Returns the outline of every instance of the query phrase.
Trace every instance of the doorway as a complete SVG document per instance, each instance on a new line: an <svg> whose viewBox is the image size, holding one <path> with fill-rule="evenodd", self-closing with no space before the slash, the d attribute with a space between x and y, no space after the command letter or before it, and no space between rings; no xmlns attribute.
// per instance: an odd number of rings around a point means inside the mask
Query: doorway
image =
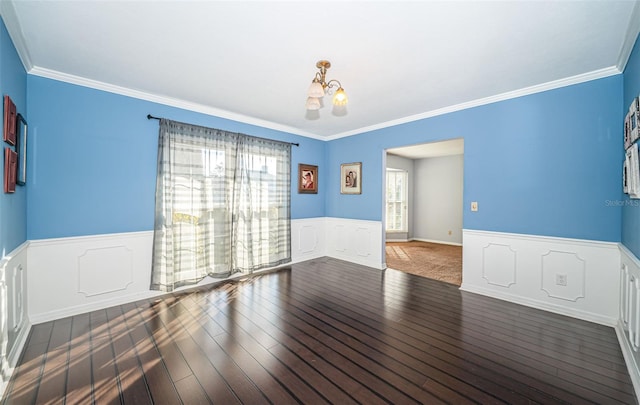
<svg viewBox="0 0 640 405"><path fill-rule="evenodd" d="M385 246L385 259L387 267L460 286L462 281L463 175L464 139L455 139L389 149L385 151L385 185L383 193L383 215Z"/></svg>

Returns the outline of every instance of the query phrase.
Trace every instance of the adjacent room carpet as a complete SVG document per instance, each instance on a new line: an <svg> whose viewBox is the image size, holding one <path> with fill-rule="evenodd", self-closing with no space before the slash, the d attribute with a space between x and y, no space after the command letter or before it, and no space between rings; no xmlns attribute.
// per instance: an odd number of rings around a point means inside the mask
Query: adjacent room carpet
<svg viewBox="0 0 640 405"><path fill-rule="evenodd" d="M386 242L386 261L387 267L394 269L460 286L462 279L462 247L449 245L416 241L409 242Z"/></svg>

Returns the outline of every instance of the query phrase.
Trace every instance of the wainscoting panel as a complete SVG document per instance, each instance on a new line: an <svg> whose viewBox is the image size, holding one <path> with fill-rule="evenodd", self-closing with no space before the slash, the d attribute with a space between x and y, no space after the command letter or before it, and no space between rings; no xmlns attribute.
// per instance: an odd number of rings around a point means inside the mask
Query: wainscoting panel
<svg viewBox="0 0 640 405"><path fill-rule="evenodd" d="M619 269L620 253L616 243L470 230L463 230L463 281L461 289L486 295L586 320L608 325L615 325L618 318L618 305L620 273Z"/></svg>
<svg viewBox="0 0 640 405"><path fill-rule="evenodd" d="M542 288L550 297L576 302L579 299L585 297L586 268L586 262L575 253L558 251L549 251L542 255L542 264L541 268Z"/></svg>
<svg viewBox="0 0 640 405"><path fill-rule="evenodd" d="M357 263L378 269L385 269L383 253L384 252L382 223L377 221L371 221L336 218L326 218L326 233L325 238L327 246L326 255L332 257Z"/></svg>
<svg viewBox="0 0 640 405"><path fill-rule="evenodd" d="M507 288L516 283L516 252L508 245L490 243L483 247L482 276L487 283Z"/></svg>
<svg viewBox="0 0 640 405"><path fill-rule="evenodd" d="M321 257L326 255L325 240L325 218L310 218L306 219L297 219L291 221L291 234L292 262L298 262Z"/></svg>
<svg viewBox="0 0 640 405"><path fill-rule="evenodd" d="M123 303L160 294L149 290L152 254L153 231L40 240L31 241L28 251L29 265L28 289L29 293L29 317L33 324Z"/></svg>
<svg viewBox="0 0 640 405"><path fill-rule="evenodd" d="M27 261L27 248L30 243L26 242L0 260L0 392L1 396L20 356L30 329L30 324L27 312L27 296L26 283Z"/></svg>

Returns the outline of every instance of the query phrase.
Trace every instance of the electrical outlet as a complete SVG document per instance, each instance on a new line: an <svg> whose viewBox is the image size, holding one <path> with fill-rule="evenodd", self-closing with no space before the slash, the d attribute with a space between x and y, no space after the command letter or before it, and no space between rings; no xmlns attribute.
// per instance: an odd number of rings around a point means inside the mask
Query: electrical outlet
<svg viewBox="0 0 640 405"><path fill-rule="evenodd" d="M475 212L478 211L478 202L471 202L471 211Z"/></svg>
<svg viewBox="0 0 640 405"><path fill-rule="evenodd" d="M556 274L556 285L563 286L567 286L567 275L565 274Z"/></svg>

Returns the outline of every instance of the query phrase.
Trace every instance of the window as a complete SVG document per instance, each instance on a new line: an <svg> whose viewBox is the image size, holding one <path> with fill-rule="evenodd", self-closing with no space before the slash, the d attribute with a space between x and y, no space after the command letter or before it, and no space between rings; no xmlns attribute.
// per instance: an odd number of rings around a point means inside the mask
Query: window
<svg viewBox="0 0 640 405"><path fill-rule="evenodd" d="M151 289L170 291L180 286L196 283L206 276L223 278L237 272L249 274L255 270L274 266L291 261L290 236L290 144L246 135L170 121L162 119L160 125L159 159L156 192L156 215Z"/></svg>
<svg viewBox="0 0 640 405"><path fill-rule="evenodd" d="M386 174L387 183L386 192L386 232L408 232L407 208L408 182L408 174L406 171L394 169L387 169Z"/></svg>

